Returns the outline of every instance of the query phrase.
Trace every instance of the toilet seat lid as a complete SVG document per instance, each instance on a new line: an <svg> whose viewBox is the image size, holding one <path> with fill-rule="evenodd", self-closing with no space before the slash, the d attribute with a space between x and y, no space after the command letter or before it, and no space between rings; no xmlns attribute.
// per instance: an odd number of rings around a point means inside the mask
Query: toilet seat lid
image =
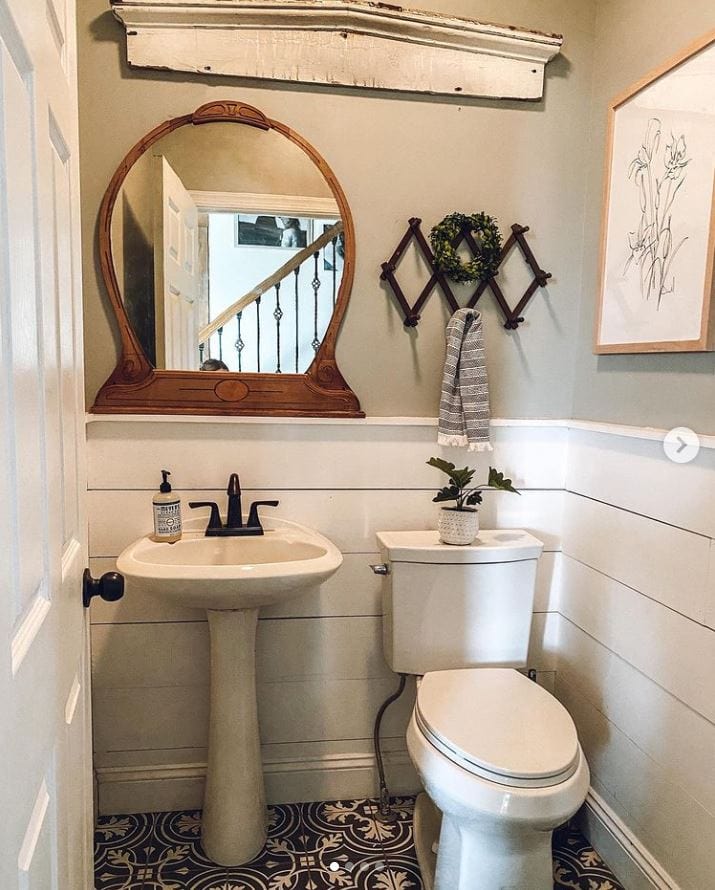
<svg viewBox="0 0 715 890"><path fill-rule="evenodd" d="M502 784L548 786L563 781L576 770L580 753L576 729L571 717L562 705L545 690L514 669L473 669L431 672L424 676L417 692L416 716L419 727L446 756L466 769Z"/></svg>

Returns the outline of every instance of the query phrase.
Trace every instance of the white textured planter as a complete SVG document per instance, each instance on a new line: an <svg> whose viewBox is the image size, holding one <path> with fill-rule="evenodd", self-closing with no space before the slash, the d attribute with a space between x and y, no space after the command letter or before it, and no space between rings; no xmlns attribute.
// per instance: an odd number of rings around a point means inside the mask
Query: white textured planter
<svg viewBox="0 0 715 890"><path fill-rule="evenodd" d="M438 526L439 538L443 543L453 545L470 545L477 536L479 529L478 511L473 509L465 510L459 510L447 508L442 508L439 512Z"/></svg>

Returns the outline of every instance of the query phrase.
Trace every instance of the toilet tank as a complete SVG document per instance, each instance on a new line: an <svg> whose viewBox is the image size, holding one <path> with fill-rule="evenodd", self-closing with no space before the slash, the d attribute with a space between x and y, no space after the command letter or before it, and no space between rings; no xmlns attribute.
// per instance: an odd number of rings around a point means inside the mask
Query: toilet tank
<svg viewBox="0 0 715 890"><path fill-rule="evenodd" d="M431 671L473 667L522 667L526 664L533 610L537 562L544 544L523 530L482 530L474 544L467 546L453 546L440 543L437 531L412 531L378 532L377 537L383 561L387 567L383 590L383 641L386 660L394 672L422 675Z"/></svg>

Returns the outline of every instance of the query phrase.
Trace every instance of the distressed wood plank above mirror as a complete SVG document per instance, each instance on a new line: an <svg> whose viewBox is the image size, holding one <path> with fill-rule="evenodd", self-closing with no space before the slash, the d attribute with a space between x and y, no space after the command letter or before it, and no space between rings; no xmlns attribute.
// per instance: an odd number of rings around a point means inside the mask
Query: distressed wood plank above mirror
<svg viewBox="0 0 715 890"><path fill-rule="evenodd" d="M537 100L543 95L545 65L560 51L563 36L368 0L112 0L113 13L125 26L127 38L127 60L133 66L199 73L434 94Z"/></svg>
<svg viewBox="0 0 715 890"><path fill-rule="evenodd" d="M130 150L111 180L100 209L99 246L101 270L119 326L123 351L116 369L100 391L92 410L98 413L152 413L361 417L360 403L340 373L335 360L335 341L349 299L354 267L354 231L349 206L340 185L324 159L303 137L249 105L220 100L160 124Z"/></svg>

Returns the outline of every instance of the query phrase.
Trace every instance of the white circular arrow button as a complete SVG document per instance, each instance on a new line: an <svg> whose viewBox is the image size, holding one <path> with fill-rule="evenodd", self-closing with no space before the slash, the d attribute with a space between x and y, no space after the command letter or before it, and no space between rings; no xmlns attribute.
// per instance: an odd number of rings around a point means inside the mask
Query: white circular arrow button
<svg viewBox="0 0 715 890"><path fill-rule="evenodd" d="M698 436L692 429L685 427L678 427L669 431L664 438L663 447L666 455L671 461L682 464L690 462L695 459L699 452L700 448L700 444Z"/></svg>

